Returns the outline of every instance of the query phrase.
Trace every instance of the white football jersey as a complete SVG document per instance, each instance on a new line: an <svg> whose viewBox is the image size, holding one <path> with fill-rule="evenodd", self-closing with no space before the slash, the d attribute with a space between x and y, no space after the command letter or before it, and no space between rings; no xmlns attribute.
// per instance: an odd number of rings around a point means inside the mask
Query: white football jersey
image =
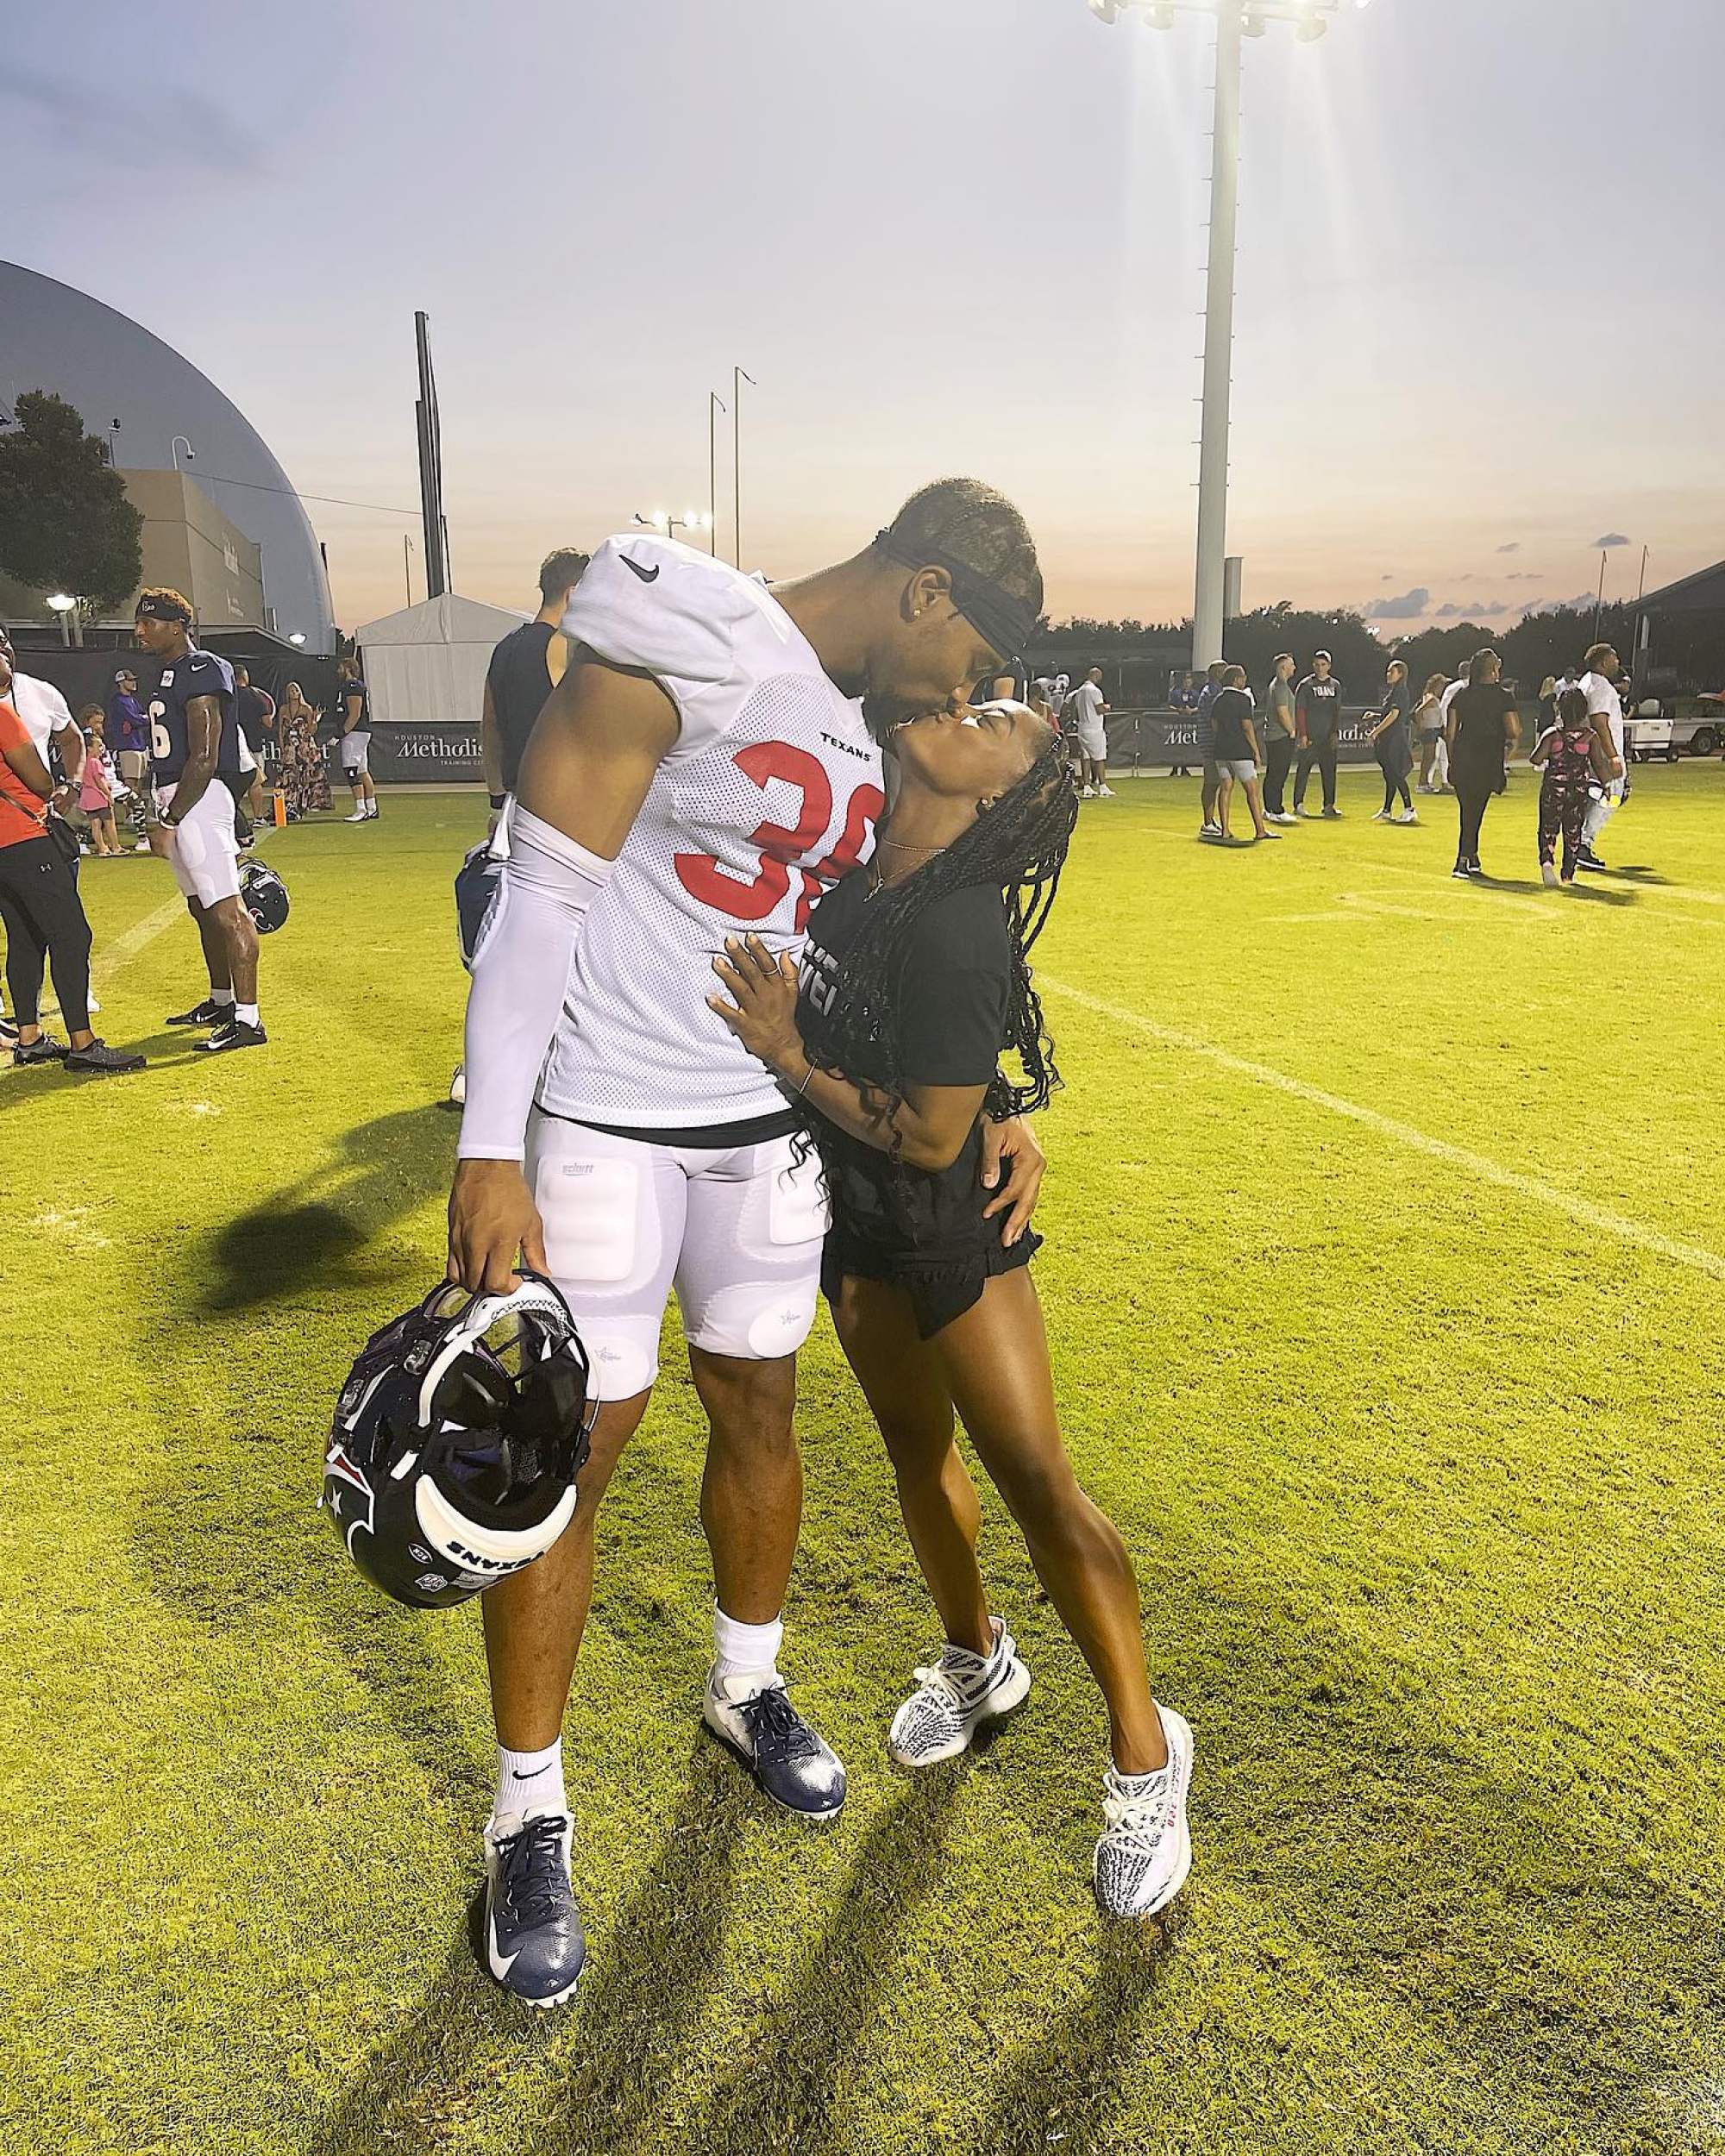
<svg viewBox="0 0 1725 2156"><path fill-rule="evenodd" d="M650 672L677 705L679 740L661 765L605 890L584 918L562 1014L541 1080L539 1102L553 1114L625 1129L709 1128L768 1114L785 1105L775 1082L706 1005L718 984L710 968L727 937L754 931L771 950L799 955L810 911L831 883L869 857L883 804L881 760L856 702L838 693L800 631L764 584L678 542L624 534L601 545L574 591L561 625L570 638L609 662Z"/></svg>

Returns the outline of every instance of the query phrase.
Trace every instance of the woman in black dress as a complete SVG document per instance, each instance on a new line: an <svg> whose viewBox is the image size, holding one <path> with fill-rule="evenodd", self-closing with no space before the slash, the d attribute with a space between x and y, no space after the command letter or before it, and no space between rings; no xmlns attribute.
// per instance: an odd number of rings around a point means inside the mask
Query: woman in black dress
<svg viewBox="0 0 1725 2156"><path fill-rule="evenodd" d="M1452 876L1466 879L1483 876L1478 849L1483 817L1490 797L1507 789L1506 755L1521 738L1515 698L1501 683L1501 659L1494 650L1478 652L1470 663L1467 685L1452 699L1446 732L1450 753L1450 779L1459 805L1458 853Z"/></svg>
<svg viewBox="0 0 1725 2156"><path fill-rule="evenodd" d="M1185 1810L1193 1739L1182 1717L1154 1702L1145 1672L1137 1580L1120 1536L1078 1485L1061 1438L1041 1308L1026 1266L1040 1239L1030 1232L1007 1244L980 1182L982 1119L1044 1106L1057 1077L1025 956L1049 913L1077 811L1056 731L1026 706L998 702L918 719L896 730L900 793L873 862L829 892L812 916L800 979L754 937L728 942L712 1006L800 1104L823 1164L833 1213L822 1276L839 1338L888 1444L910 1539L945 1629L945 1644L894 1719L888 1747L901 1765L926 1767L966 1751L977 1727L1020 1703L1031 1680L1010 1634L990 1610L975 1557L980 1501L953 1438L957 1418L1023 1532L1038 1574L1105 1695L1113 1748L1092 1878L1105 1912L1152 1915L1174 1900L1191 1863ZM1014 1085L998 1069L1003 1048L1024 1075Z"/></svg>
<svg viewBox="0 0 1725 2156"><path fill-rule="evenodd" d="M1370 737L1384 782L1383 805L1373 820L1414 824L1417 820L1408 781L1414 763L1409 727L1414 702L1405 661L1391 660L1387 670L1383 699L1377 713ZM1402 810L1395 813L1398 793Z"/></svg>

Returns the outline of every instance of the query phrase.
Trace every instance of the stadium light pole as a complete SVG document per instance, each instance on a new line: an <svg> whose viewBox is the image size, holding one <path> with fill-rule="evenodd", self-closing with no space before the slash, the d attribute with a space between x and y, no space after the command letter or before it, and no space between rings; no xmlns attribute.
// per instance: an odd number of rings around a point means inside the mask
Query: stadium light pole
<svg viewBox="0 0 1725 2156"><path fill-rule="evenodd" d="M734 525L735 565L740 570L743 560L741 503L741 442L742 385L746 382L751 386L759 386L756 379L739 365L733 365L733 399L732 401L734 478Z"/></svg>
<svg viewBox="0 0 1725 2156"><path fill-rule="evenodd" d="M1180 13L1208 15L1217 23L1217 47L1197 541L1192 657L1195 673L1222 657L1226 600L1227 499L1243 51L1245 37L1263 35L1270 22L1288 22L1302 42L1311 42L1326 34L1331 16L1366 7L1371 0L1087 0L1092 13L1107 24L1138 15L1153 29L1172 29Z"/></svg>
<svg viewBox="0 0 1725 2156"><path fill-rule="evenodd" d="M184 446L187 462L195 461L195 450L188 438L181 435L175 435L171 444L171 452L174 471L179 472L180 468L179 459L180 448Z"/></svg>
<svg viewBox="0 0 1725 2156"><path fill-rule="evenodd" d="M718 413L728 412L728 408L717 392L709 390L709 522L710 553L716 556L717 539L717 419Z"/></svg>

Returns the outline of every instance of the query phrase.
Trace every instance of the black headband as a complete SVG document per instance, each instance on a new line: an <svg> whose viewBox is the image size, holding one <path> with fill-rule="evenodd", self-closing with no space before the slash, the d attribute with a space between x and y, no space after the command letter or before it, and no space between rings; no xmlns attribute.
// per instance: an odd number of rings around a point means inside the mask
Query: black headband
<svg viewBox="0 0 1725 2156"><path fill-rule="evenodd" d="M915 567L938 567L950 577L954 605L982 636L1005 665L1019 656L1035 627L1036 612L1028 602L1013 599L993 579L935 546L916 547L896 539L889 529L877 533L875 545L901 565Z"/></svg>
<svg viewBox="0 0 1725 2156"><path fill-rule="evenodd" d="M179 624L188 627L191 624L192 616L189 608L173 601L154 597L147 597L139 601L135 611L135 618L149 618Z"/></svg>

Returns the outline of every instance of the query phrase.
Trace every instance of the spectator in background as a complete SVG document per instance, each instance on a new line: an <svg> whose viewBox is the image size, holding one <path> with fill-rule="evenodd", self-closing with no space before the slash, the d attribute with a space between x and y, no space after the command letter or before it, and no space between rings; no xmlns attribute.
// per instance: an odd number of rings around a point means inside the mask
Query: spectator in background
<svg viewBox="0 0 1725 2156"><path fill-rule="evenodd" d="M1621 663L1614 647L1600 642L1586 654L1586 672L1576 685L1586 697L1589 711L1602 741L1609 746L1614 774L1588 809L1584 823L1579 862L1583 868L1596 871L1607 866L1596 851L1596 840L1627 795L1628 770L1622 704L1617 685L1622 677Z"/></svg>
<svg viewBox="0 0 1725 2156"><path fill-rule="evenodd" d="M1222 843L1231 840L1231 800L1235 785L1245 787L1258 840L1280 839L1280 833L1267 830L1258 778L1258 746L1254 727L1254 710L1244 667L1233 665L1226 669L1222 685L1211 706L1212 755L1219 774L1218 816Z"/></svg>
<svg viewBox="0 0 1725 2156"><path fill-rule="evenodd" d="M138 693L137 676L132 670L123 667L116 673L105 713L104 737L126 793L134 850L148 851L146 832L149 812L149 723Z"/></svg>
<svg viewBox="0 0 1725 2156"><path fill-rule="evenodd" d="M1383 805L1372 820L1392 820L1403 824L1417 823L1408 782L1414 764L1409 732L1413 700L1407 665L1399 659L1391 661L1387 667L1383 700L1372 720L1369 738L1384 780ZM1394 805L1399 794L1401 811L1396 813Z"/></svg>
<svg viewBox="0 0 1725 2156"><path fill-rule="evenodd" d="M1277 655L1267 692L1264 724L1265 770L1264 793L1265 821L1278 824L1292 824L1298 820L1286 807L1285 787L1295 761L1297 743L1295 699L1292 683L1296 664L1291 653Z"/></svg>
<svg viewBox="0 0 1725 2156"><path fill-rule="evenodd" d="M1212 709L1225 684L1226 663L1220 660L1208 664L1206 681L1198 692L1196 704L1196 738L1201 773L1201 837L1220 837L1222 831L1218 812L1220 775L1214 756L1212 721Z"/></svg>
<svg viewBox="0 0 1725 2156"><path fill-rule="evenodd" d="M246 793L246 805L252 820L264 821L264 771L273 747L271 734L275 715L274 700L266 693L251 685L248 669L244 664L235 664L234 670L237 724L254 762Z"/></svg>
<svg viewBox="0 0 1725 2156"><path fill-rule="evenodd" d="M15 1062L26 1065L59 1061L72 1070L103 1073L130 1072L146 1067L143 1056L110 1049L90 1031L89 963L91 934L67 860L47 832L47 804L54 787L46 761L10 697L16 685L9 642L0 655L0 914L7 940L6 971L16 1023ZM49 965L69 1044L46 1034L40 1025L40 997L45 968Z"/></svg>
<svg viewBox="0 0 1725 2156"><path fill-rule="evenodd" d="M484 690L480 722L481 760L494 820L515 792L520 765L540 711L567 669L570 645L559 627L591 556L571 547L553 550L541 564L538 580L542 603L538 614L502 638L492 652Z"/></svg>
<svg viewBox="0 0 1725 2156"><path fill-rule="evenodd" d="M1573 885L1582 849L1581 833L1590 796L1609 784L1614 763L1609 749L1596 729L1584 692L1573 687L1562 694L1550 724L1543 727L1529 757L1533 765L1544 770L1539 814L1539 849L1543 882L1548 887ZM1555 862L1559 833L1564 841L1561 880Z"/></svg>
<svg viewBox="0 0 1725 2156"><path fill-rule="evenodd" d="M344 659L338 662L337 710L339 757L354 799L354 811L344 821L355 824L378 819L378 808L374 786L367 769L371 726L367 692L355 661Z"/></svg>
<svg viewBox="0 0 1725 2156"><path fill-rule="evenodd" d="M1447 775L1447 754L1444 736L1445 709L1442 700L1450 684L1446 674L1440 672L1430 674L1414 717L1420 746L1421 777L1417 790L1425 795L1440 793ZM1440 759L1443 765L1443 780L1437 776Z"/></svg>
<svg viewBox="0 0 1725 2156"><path fill-rule="evenodd" d="M1458 851L1453 877L1466 879L1484 876L1478 849L1484 814L1491 796L1507 790L1506 757L1521 735L1515 699L1501 682L1501 660L1493 649L1479 651L1470 663L1467 681L1452 700L1447 724L1451 778L1459 806Z"/></svg>
<svg viewBox="0 0 1725 2156"><path fill-rule="evenodd" d="M58 754L63 780L50 803L50 810L67 805L74 799L84 756L84 739L62 693L51 683L18 671L10 636L0 627L0 660L4 661L10 684L7 699L28 733L42 763L51 768L53 753Z"/></svg>
<svg viewBox="0 0 1725 2156"><path fill-rule="evenodd" d="M1185 674L1181 686L1171 693L1170 703L1177 720L1184 721L1195 718L1199 705L1195 674L1189 670ZM1173 779L1189 777L1190 770L1187 764L1176 761L1173 763L1169 776ZM1177 757L1179 751L1177 744L1173 753Z"/></svg>
<svg viewBox="0 0 1725 2156"><path fill-rule="evenodd" d="M1081 798L1115 798L1107 781L1107 744L1105 719L1109 708L1102 692L1103 669L1100 665L1090 667L1085 680L1071 693L1072 717L1082 765Z"/></svg>
<svg viewBox="0 0 1725 2156"><path fill-rule="evenodd" d="M115 827L114 799L116 779L104 742L105 715L101 706L91 704L79 714L85 731L85 752L80 780L78 807L89 822L92 849L97 856L117 854L122 850Z"/></svg>
<svg viewBox="0 0 1725 2156"><path fill-rule="evenodd" d="M1332 654L1321 650L1314 654L1313 672L1300 682L1295 695L1297 752L1293 805L1296 816L1302 814L1311 770L1315 765L1321 777L1324 818L1337 818L1340 813L1336 804L1339 734L1342 711L1342 686L1333 674Z"/></svg>
<svg viewBox="0 0 1725 2156"><path fill-rule="evenodd" d="M320 714L305 699L298 680L285 683L278 719L282 755L282 777L290 818L299 821L315 810L329 807L329 789L317 727Z"/></svg>

